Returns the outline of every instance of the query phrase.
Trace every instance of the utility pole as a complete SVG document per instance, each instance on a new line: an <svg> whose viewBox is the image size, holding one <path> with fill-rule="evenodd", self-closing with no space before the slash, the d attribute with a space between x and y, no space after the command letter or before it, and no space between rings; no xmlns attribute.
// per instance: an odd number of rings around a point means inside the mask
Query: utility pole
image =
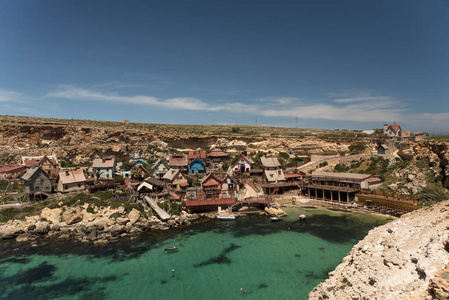
<svg viewBox="0 0 449 300"><path fill-rule="evenodd" d="M296 115L295 119L296 123L296 128L298 128L298 118Z"/></svg>
<svg viewBox="0 0 449 300"><path fill-rule="evenodd" d="M258 126L257 114L255 117L255 126Z"/></svg>

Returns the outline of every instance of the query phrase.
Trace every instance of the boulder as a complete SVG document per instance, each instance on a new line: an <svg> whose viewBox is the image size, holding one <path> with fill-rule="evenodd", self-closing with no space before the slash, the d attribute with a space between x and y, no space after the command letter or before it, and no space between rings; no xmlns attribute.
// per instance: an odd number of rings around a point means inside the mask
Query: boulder
<svg viewBox="0 0 449 300"><path fill-rule="evenodd" d="M60 208L51 209L49 208L43 208L41 212L40 217L46 219L52 223L59 223L60 221L62 209Z"/></svg>
<svg viewBox="0 0 449 300"><path fill-rule="evenodd" d="M32 234L28 232L24 232L26 233L23 233L18 236L17 235L16 241L19 242L24 242L28 241L32 238Z"/></svg>
<svg viewBox="0 0 449 300"><path fill-rule="evenodd" d="M34 230L35 233L40 234L45 234L49 232L50 230L50 226L49 222L43 221L44 222L39 222L36 224L36 228Z"/></svg>
<svg viewBox="0 0 449 300"><path fill-rule="evenodd" d="M60 229L60 225L58 224L51 224L50 229L53 231L59 231Z"/></svg>
<svg viewBox="0 0 449 300"><path fill-rule="evenodd" d="M270 215L281 216L283 216L288 215L281 209L277 209L273 207L267 208L269 207L265 208L265 212Z"/></svg>
<svg viewBox="0 0 449 300"><path fill-rule="evenodd" d="M3 239L11 239L16 237L20 234L24 232L14 226L5 226L0 229L0 237Z"/></svg>
<svg viewBox="0 0 449 300"><path fill-rule="evenodd" d="M117 224L122 225L124 225L130 221L128 218L124 218L120 217L116 219Z"/></svg>
<svg viewBox="0 0 449 300"><path fill-rule="evenodd" d="M68 225L70 225L78 223L82 221L83 217L82 211L80 207L75 207L77 208L70 208L66 210L63 214L63 218L64 222Z"/></svg>
<svg viewBox="0 0 449 300"><path fill-rule="evenodd" d="M131 225L136 223L139 219L141 215L140 211L137 210L133 208L131 212L128 215L129 223L130 221Z"/></svg>

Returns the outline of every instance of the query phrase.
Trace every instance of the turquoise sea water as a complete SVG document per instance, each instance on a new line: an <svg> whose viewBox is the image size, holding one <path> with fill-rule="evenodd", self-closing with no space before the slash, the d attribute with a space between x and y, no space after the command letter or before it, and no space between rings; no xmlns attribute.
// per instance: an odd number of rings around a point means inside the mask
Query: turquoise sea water
<svg viewBox="0 0 449 300"><path fill-rule="evenodd" d="M387 219L361 214L351 214L335 211L291 208L286 210L290 214L280 222L270 222L268 217L262 216L241 217L234 221L213 221L183 229L146 233L132 239L124 238L105 246L99 246L46 239L41 239L35 248L28 243L2 242L0 248L0 299L204 299L307 299L308 293L319 283L327 278L327 273L335 268L354 245L376 226L386 223ZM179 251L165 252L164 247L178 245ZM297 221L300 213L306 213L309 219L304 222Z"/></svg>

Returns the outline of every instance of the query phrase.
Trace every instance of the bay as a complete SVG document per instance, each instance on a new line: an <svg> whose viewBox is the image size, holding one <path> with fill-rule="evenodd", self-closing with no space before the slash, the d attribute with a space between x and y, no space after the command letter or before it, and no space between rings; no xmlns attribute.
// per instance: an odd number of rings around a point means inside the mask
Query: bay
<svg viewBox="0 0 449 300"><path fill-rule="evenodd" d="M40 239L35 247L29 243L1 242L0 249L0 299L181 299L271 299L275 297L283 299L307 299L309 293L318 283L322 282L354 245L373 228L388 222L388 218L365 214L351 213L321 209L309 209L287 208L288 217L279 222L271 222L267 216L250 216L227 222L215 220L186 228L144 233L133 238L125 237L106 245L85 244L62 240ZM164 251L164 247L179 246L177 251ZM299 214L307 214L307 222L298 220Z"/></svg>

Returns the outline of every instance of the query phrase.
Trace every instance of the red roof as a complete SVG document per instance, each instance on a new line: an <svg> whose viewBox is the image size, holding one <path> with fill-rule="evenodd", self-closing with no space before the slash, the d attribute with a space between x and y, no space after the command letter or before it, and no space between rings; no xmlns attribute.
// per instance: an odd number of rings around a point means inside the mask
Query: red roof
<svg viewBox="0 0 449 300"><path fill-rule="evenodd" d="M43 156L41 157L24 157L23 160L23 164L27 167L38 166L42 166L43 162L46 160L48 160L53 166L57 165L56 159L52 158L51 159L47 156Z"/></svg>
<svg viewBox="0 0 449 300"><path fill-rule="evenodd" d="M211 186L220 185L221 183L220 179L219 179L212 174L209 174L207 177L202 180L202 185L205 186Z"/></svg>
<svg viewBox="0 0 449 300"><path fill-rule="evenodd" d="M178 167L187 166L188 164L188 160L186 155L172 155L169 157L169 161L168 165L171 167Z"/></svg>
<svg viewBox="0 0 449 300"><path fill-rule="evenodd" d="M185 182L181 182L179 185L183 187L190 185L189 184L186 180Z"/></svg>
<svg viewBox="0 0 449 300"><path fill-rule="evenodd" d="M199 151L189 151L189 159L193 159L197 158L202 159L206 158L206 150L203 150Z"/></svg>
<svg viewBox="0 0 449 300"><path fill-rule="evenodd" d="M398 130L400 126L398 125L391 125L388 127L390 127L396 132L398 132Z"/></svg>
<svg viewBox="0 0 449 300"><path fill-rule="evenodd" d="M10 167L4 167L0 168L0 173L4 173L13 172L17 170L23 169L26 167L22 166L14 166Z"/></svg>
<svg viewBox="0 0 449 300"><path fill-rule="evenodd" d="M302 175L298 174L285 174L284 176L286 179L291 178L295 178L302 177Z"/></svg>
<svg viewBox="0 0 449 300"><path fill-rule="evenodd" d="M227 157L228 155L227 153L223 152L220 148L216 147L211 151L211 153L207 155L210 157Z"/></svg>

